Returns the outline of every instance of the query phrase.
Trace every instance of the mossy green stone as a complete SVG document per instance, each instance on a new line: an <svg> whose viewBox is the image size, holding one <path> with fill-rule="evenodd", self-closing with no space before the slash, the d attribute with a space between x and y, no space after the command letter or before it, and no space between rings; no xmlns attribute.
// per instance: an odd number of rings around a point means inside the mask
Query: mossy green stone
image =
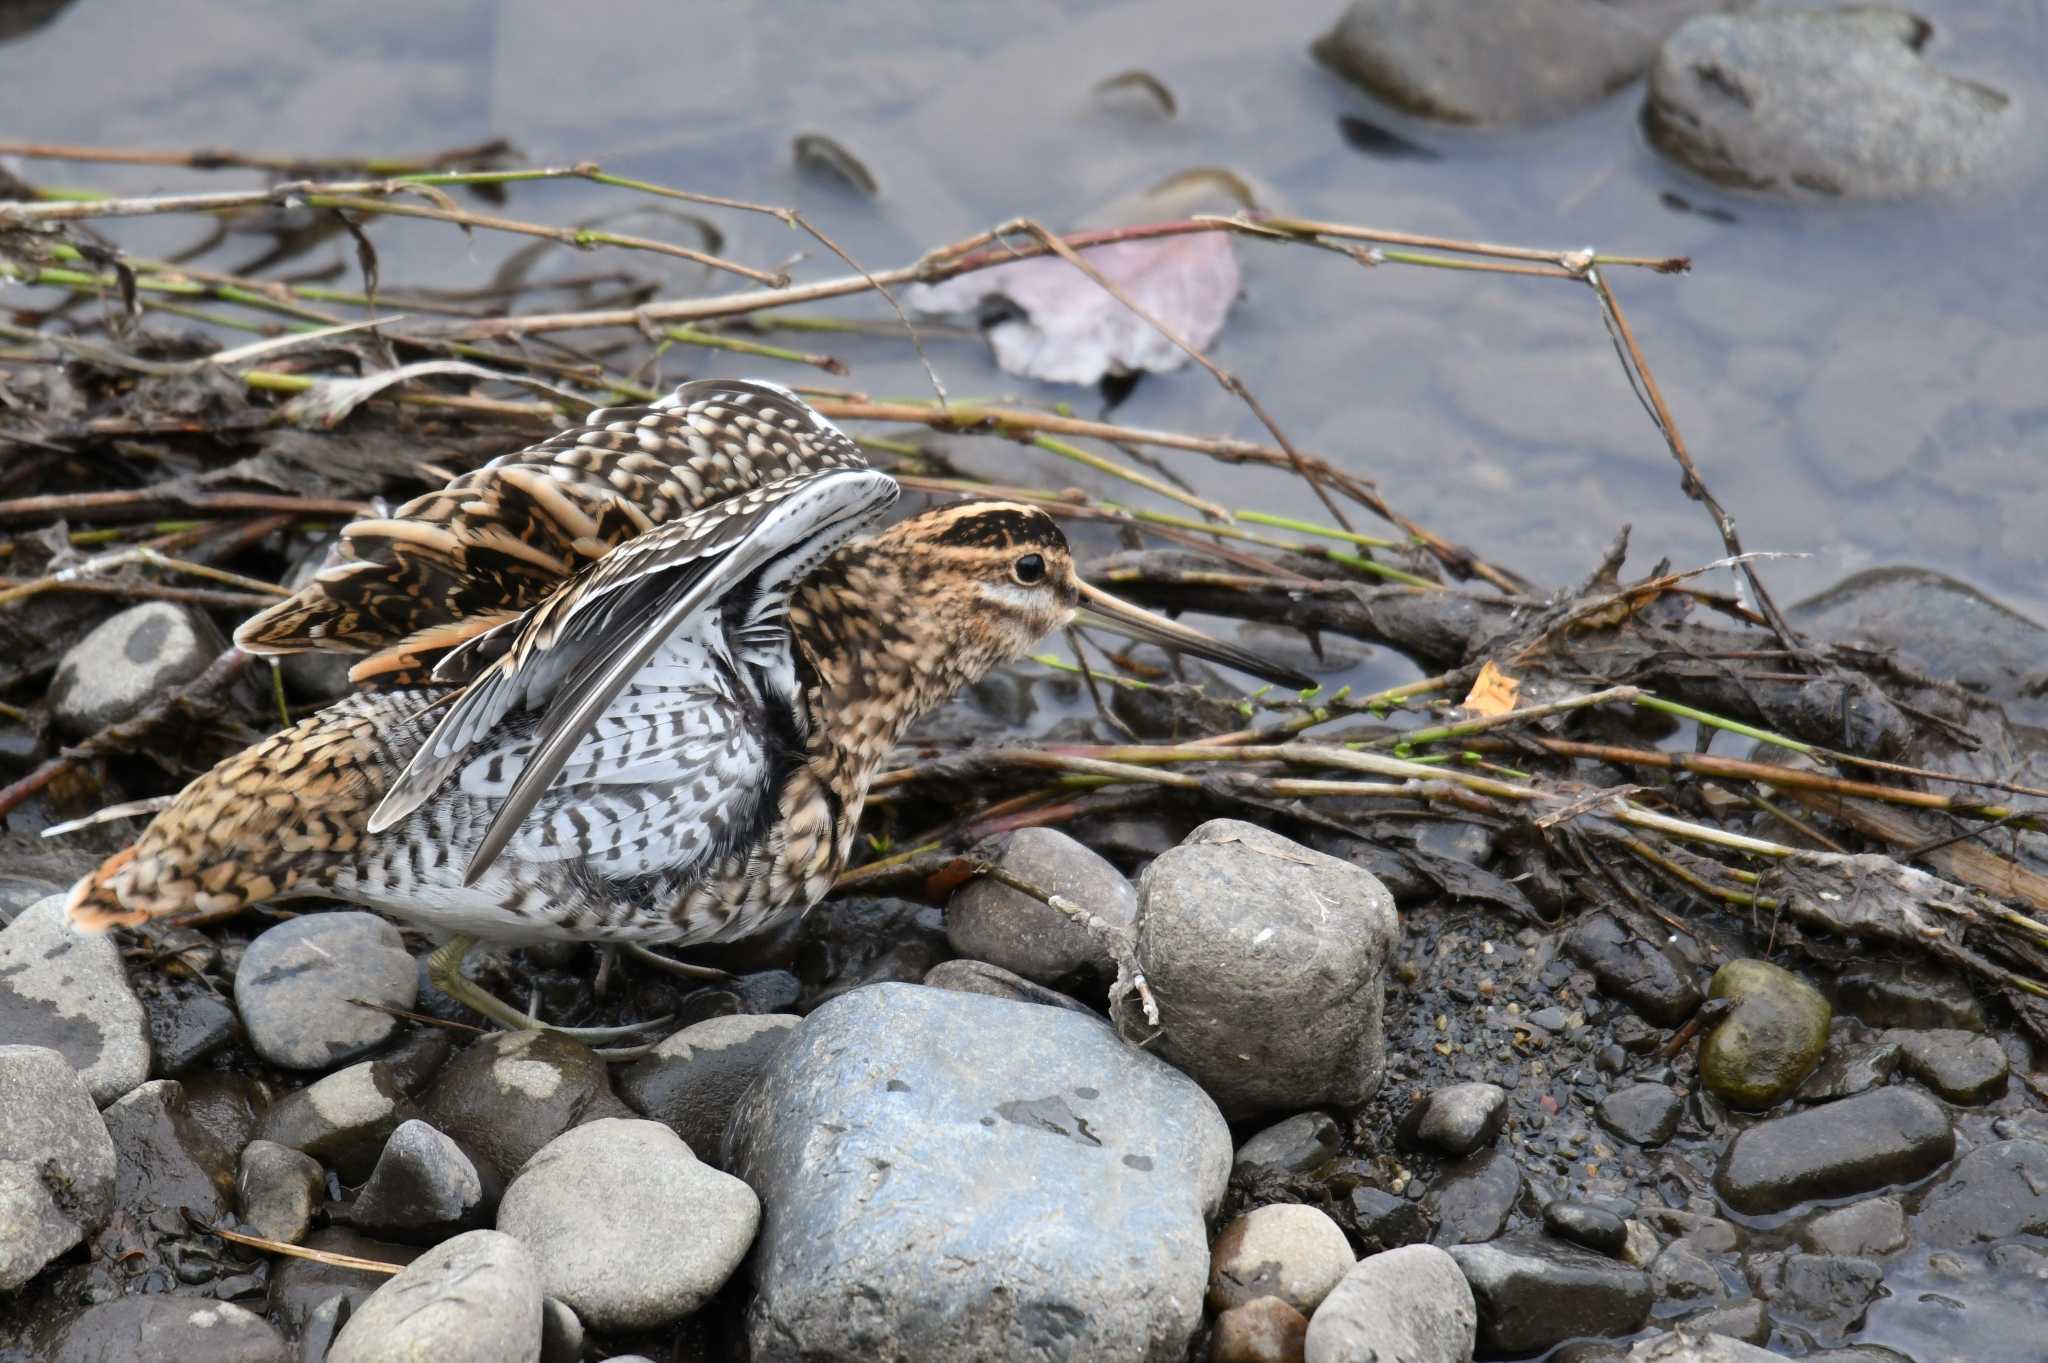
<svg viewBox="0 0 2048 1363"><path fill-rule="evenodd" d="M1833 1009L1819 992L1795 975L1765 961L1748 959L1727 962L1714 975L1708 997L1734 1000L1734 1010L1707 1036L1700 1053L1700 1075L1710 1090L1734 1106L1758 1111L1786 1099L1820 1062L1827 1043Z"/></svg>

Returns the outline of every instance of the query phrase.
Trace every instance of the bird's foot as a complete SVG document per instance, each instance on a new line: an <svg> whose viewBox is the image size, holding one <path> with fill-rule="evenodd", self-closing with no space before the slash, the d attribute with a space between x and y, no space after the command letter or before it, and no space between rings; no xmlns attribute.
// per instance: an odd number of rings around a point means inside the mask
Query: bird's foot
<svg viewBox="0 0 2048 1363"><path fill-rule="evenodd" d="M639 962L683 978L705 983L728 983L736 978L732 973L717 968L692 964L667 957L637 943L621 943L624 952Z"/></svg>
<svg viewBox="0 0 2048 1363"><path fill-rule="evenodd" d="M547 1024L514 1008L467 978L461 971L462 962L477 943L474 937L459 933L428 956L427 970L430 981L444 994L467 1009L512 1030L548 1030L578 1041L592 1042L615 1040L643 1033L671 1022L674 1015L616 1026L592 1027L561 1027Z"/></svg>

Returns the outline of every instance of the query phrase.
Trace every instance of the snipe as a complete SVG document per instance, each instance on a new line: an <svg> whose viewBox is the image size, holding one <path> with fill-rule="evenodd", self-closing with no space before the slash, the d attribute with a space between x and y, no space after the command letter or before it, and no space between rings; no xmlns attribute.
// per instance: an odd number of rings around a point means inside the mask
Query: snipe
<svg viewBox="0 0 2048 1363"><path fill-rule="evenodd" d="M237 643L256 654L313 649L365 654L351 674L362 690L224 762L189 785L139 837L71 891L70 915L90 930L286 897L334 896L454 935L429 963L438 985L476 1011L518 1027L532 1022L463 979L457 967L474 938L696 944L752 935L822 899L846 863L871 777L913 720L1079 615L1295 687L1309 679L1108 596L1078 579L1063 533L1041 509L998 501L942 506L862 538L899 495L844 434L785 388L751 381L691 382L651 407L597 410L586 423L345 532L339 564L238 630Z"/></svg>

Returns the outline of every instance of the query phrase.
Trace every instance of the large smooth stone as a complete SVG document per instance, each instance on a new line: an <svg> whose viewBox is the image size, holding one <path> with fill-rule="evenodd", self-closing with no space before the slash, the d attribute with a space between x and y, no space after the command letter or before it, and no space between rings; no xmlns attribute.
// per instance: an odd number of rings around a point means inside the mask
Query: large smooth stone
<svg viewBox="0 0 2048 1363"><path fill-rule="evenodd" d="M38 1046L0 1045L0 1292L11 1292L31 1279L44 1265L102 1227L113 1209L117 1156L103 1120L85 1086L60 1054Z"/></svg>
<svg viewBox="0 0 2048 1363"><path fill-rule="evenodd" d="M1956 77L1924 62L1919 54L1932 26L1902 9L1847 8L1822 12L1773 10L1695 18L1667 39L1651 69L1643 121L1660 152L1707 179L1738 187L1789 195L1864 198L1918 195L1986 166L2014 125L2008 96L1988 86Z"/></svg>
<svg viewBox="0 0 2048 1363"><path fill-rule="evenodd" d="M698 1158L716 1167L722 1156L723 1137L733 1109L741 1095L800 1025L801 1018L788 1014L739 1014L708 1019L681 1029L619 1074L619 1096L637 1112L672 1128Z"/></svg>
<svg viewBox="0 0 2048 1363"><path fill-rule="evenodd" d="M1964 1155L1923 1200L1913 1223L1915 1238L1937 1245L1970 1245L2025 1234L2048 1234L2048 1146L2034 1140L2014 1139L1983 1146Z"/></svg>
<svg viewBox="0 0 2048 1363"><path fill-rule="evenodd" d="M1248 823L1220 818L1197 827L1182 843L1151 862L1140 882L1136 950L1160 1009L1162 1033L1151 1046L1157 1055L1192 1075L1231 1118L1326 1105L1356 1107L1378 1090L1383 1067L1384 968L1399 933L1392 896L1371 873ZM1126 999L1122 1020L1128 1034L1149 1033L1133 1000Z"/></svg>
<svg viewBox="0 0 2048 1363"><path fill-rule="evenodd" d="M1715 1026L1702 1044L1699 1064L1702 1080L1711 1091L1737 1107L1764 1110L1790 1096L1822 1060L1829 1034L1833 1010L1821 993L1792 973L1762 960L1735 960L1723 965L1714 976L1708 997L1733 1000L1733 1010Z"/></svg>
<svg viewBox="0 0 2048 1363"><path fill-rule="evenodd" d="M1726 1150L1716 1177L1716 1187L1732 1208L1749 1215L1781 1211L1808 1199L1846 1197L1923 1177L1952 1157L1956 1139L1945 1112L1934 1100L1904 1087L1882 1089L1764 1121L1741 1132Z"/></svg>
<svg viewBox="0 0 2048 1363"><path fill-rule="evenodd" d="M525 1247L511 1235L481 1229L453 1238L420 1256L359 1304L337 1337L325 1363L539 1363L542 1336L542 1296L537 1269Z"/></svg>
<svg viewBox="0 0 2048 1363"><path fill-rule="evenodd" d="M1380 1253L1359 1261L1332 1290L1312 1316L1305 1344L1305 1363L1377 1363L1381 1360L1398 1360L1402 1363L1470 1363L1476 1343L1477 1309L1473 1293L1455 1258L1434 1246L1413 1245Z"/></svg>
<svg viewBox="0 0 2048 1363"><path fill-rule="evenodd" d="M346 1182L355 1183L367 1179L389 1134L415 1114L392 1067L383 1061L365 1061L343 1068L279 1100L264 1113L257 1127L258 1137L306 1153L336 1170Z"/></svg>
<svg viewBox="0 0 2048 1363"><path fill-rule="evenodd" d="M533 1154L570 1127L595 1118L632 1115L612 1093L605 1063L586 1046L551 1031L528 1030L493 1034L474 1043L445 1064L420 1099L420 1116L490 1165L499 1178L509 1181Z"/></svg>
<svg viewBox="0 0 2048 1363"><path fill-rule="evenodd" d="M392 1014L356 1004L356 999L407 1010L417 1002L419 974L397 928L379 916L358 910L306 914L265 930L249 945L235 979L235 1000L253 1048L270 1063L291 1069L324 1069L367 1052L389 1039L399 1022Z"/></svg>
<svg viewBox="0 0 2048 1363"><path fill-rule="evenodd" d="M1477 1305L1479 1342L1492 1353L1516 1356L1540 1352L1564 1340L1580 1336L1622 1336L1642 1327L1653 1301L1648 1274L1587 1250L1535 1236L1456 1246L1449 1251L1468 1281Z"/></svg>
<svg viewBox="0 0 2048 1363"><path fill-rule="evenodd" d="M57 1328L36 1356L39 1363L202 1363L286 1363L294 1357L281 1335L259 1315L232 1303L165 1295L133 1295L86 1307Z"/></svg>
<svg viewBox="0 0 2048 1363"><path fill-rule="evenodd" d="M192 607L166 602L149 602L121 611L94 629L63 655L49 689L48 702L53 719L67 735L79 739L134 716L166 694L197 678L225 647L219 632L203 613Z"/></svg>
<svg viewBox="0 0 2048 1363"><path fill-rule="evenodd" d="M763 1196L764 1222L752 1269L758 1293L749 1311L749 1338L755 1362L984 1357L1179 1363L1199 1322L1209 1263L1205 1221L1218 1208L1232 1160L1229 1132L1214 1104L1190 1079L1087 1019L1069 1012L952 991L891 984L854 990L815 1011L735 1111L727 1164Z"/></svg>
<svg viewBox="0 0 2048 1363"><path fill-rule="evenodd" d="M151 1053L144 1010L129 985L117 944L110 935L89 935L73 928L65 915L63 895L53 895L30 906L0 933L0 1036L7 1044L46 1047L61 1053L102 1108L149 1077Z"/></svg>
<svg viewBox="0 0 2048 1363"><path fill-rule="evenodd" d="M702 1306L730 1277L754 1240L761 1204L749 1185L698 1160L668 1126L641 1119L599 1119L564 1132L531 1158L508 1188L498 1211L498 1228L522 1241L533 1253L544 1291L568 1304L583 1322L598 1329L652 1328L685 1317Z"/></svg>
<svg viewBox="0 0 2048 1363"><path fill-rule="evenodd" d="M1083 927L1045 902L987 877L976 877L959 888L947 903L946 922L949 943L960 955L994 964L1039 984L1052 985L1077 977L1114 974L1114 961ZM1129 929L1137 912L1137 892L1127 879L1098 854L1055 829L1024 828L975 847L973 855L992 862L1034 887L1064 898L1118 928Z"/></svg>

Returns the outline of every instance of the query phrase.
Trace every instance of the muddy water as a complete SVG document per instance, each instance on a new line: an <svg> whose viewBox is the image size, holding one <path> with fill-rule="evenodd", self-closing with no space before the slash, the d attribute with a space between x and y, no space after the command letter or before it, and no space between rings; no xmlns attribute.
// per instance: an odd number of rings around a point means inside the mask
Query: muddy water
<svg viewBox="0 0 2048 1363"><path fill-rule="evenodd" d="M801 208L867 265L890 265L1019 213L1069 226L1111 201L1194 167L1226 167L1253 183L1266 205L1312 217L1512 242L1694 257L1689 279L1620 273L1613 278L1700 465L1753 548L1809 554L1766 569L1787 602L1872 566L1909 562L1953 573L2036 618L2048 618L2040 525L2048 522L2048 180L2038 139L2024 138L1985 181L1913 204L1790 207L1716 191L1659 162L1639 134L1637 88L1561 124L1484 136L1420 124L1378 108L1311 62L1307 44L1337 16L1338 0L1247 5L1218 0L833 5L625 0L595 8L540 0L424 0L402 5L286 6L250 0L78 0L0 48L4 136L139 147L221 146L298 153L412 152L506 136L538 164L597 158L620 173ZM1575 285L1357 265L1327 254L1244 244L1246 290L1215 352L1257 392L1297 443L1374 478L1397 508L1544 583L1577 578L1621 522L1634 523L1639 564L1716 558L1722 549L1623 379L1588 293ZM2048 13L2034 0L1935 0L1929 60L2012 93L2034 127L2048 89ZM513 247L416 223L378 227L386 282L485 283ZM1116 412L1132 423L1256 436L1250 415L1197 371L1144 380ZM933 355L954 394L1066 398L1091 415L1102 399L1009 378L976 343L934 342ZM1316 516L1314 501L1288 479L1171 456L1206 494L1231 504ZM1862 1336L1931 1360L1957 1341L1902 1279ZM34 178L132 192L257 182L247 174L34 164ZM861 388L880 395L929 392L899 339L831 338ZM2039 1336L2031 1281L1974 1299L1971 1357ZM967 467L1124 495L1087 472L1003 445L955 442ZM620 196L576 184L515 188L508 212L564 223L622 206ZM827 132L861 158L881 188L874 198L793 163L792 136ZM776 221L726 214L726 254L762 265L807 247ZM1177 98L1172 119L1090 94L1099 80L1132 67L1151 71ZM1357 151L1342 128L1360 117L1436 154L1434 159ZM120 241L159 253L195 240L191 222L125 224ZM671 355L668 372L777 372L774 364ZM261 255L263 240L239 240L212 258L232 266ZM564 255L546 268L587 272L606 258ZM828 258L798 265L798 273L840 273Z"/></svg>

